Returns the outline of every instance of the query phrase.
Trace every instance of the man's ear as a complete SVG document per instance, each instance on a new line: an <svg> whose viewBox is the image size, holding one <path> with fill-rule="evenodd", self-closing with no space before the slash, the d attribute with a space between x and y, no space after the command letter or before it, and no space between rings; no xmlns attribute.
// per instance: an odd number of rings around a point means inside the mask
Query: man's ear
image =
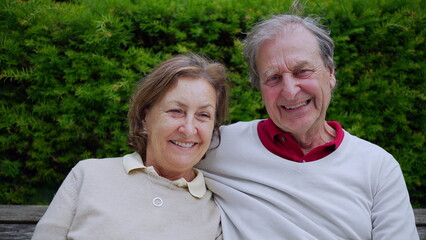
<svg viewBox="0 0 426 240"><path fill-rule="evenodd" d="M336 86L336 82L337 82L335 74L335 70L330 68L330 75L329 80L330 88L332 89Z"/></svg>

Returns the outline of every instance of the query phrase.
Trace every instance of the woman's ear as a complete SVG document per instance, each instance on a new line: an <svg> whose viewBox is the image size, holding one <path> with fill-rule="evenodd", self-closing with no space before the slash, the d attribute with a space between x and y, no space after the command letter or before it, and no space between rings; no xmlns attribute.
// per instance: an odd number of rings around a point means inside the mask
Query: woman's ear
<svg viewBox="0 0 426 240"><path fill-rule="evenodd" d="M147 132L147 126L146 121L144 118L142 121L143 131L146 132Z"/></svg>

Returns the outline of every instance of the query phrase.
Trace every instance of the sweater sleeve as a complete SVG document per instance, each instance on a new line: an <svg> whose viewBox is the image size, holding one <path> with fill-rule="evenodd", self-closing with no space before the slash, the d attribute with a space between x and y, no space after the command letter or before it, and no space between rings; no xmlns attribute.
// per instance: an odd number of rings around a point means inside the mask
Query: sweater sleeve
<svg viewBox="0 0 426 240"><path fill-rule="evenodd" d="M413 240L418 240L419 236L416 229L414 213L410 202L408 193L400 166L394 158L390 156L390 161L384 161L379 176L377 188L375 192L373 205L372 208L372 222L373 226L372 233L372 239L377 240L402 239Z"/></svg>
<svg viewBox="0 0 426 240"><path fill-rule="evenodd" d="M67 176L61 185L50 204L46 212L37 224L33 235L32 240L37 240L54 239L58 240L63 239L67 239L67 235L75 215L76 201L79 187L80 183L76 173L76 168L74 168Z"/></svg>

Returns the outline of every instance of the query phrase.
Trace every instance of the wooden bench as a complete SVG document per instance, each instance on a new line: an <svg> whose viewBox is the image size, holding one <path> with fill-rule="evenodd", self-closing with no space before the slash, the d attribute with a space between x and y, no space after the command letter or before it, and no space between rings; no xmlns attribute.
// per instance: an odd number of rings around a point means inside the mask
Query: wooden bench
<svg viewBox="0 0 426 240"><path fill-rule="evenodd" d="M33 232L38 221L42 216L46 210L48 206L36 205L0 205L0 240L30 240Z"/></svg>
<svg viewBox="0 0 426 240"><path fill-rule="evenodd" d="M36 224L46 210L48 206L34 205L0 205L0 240L30 240ZM426 209L414 209L414 210L418 232L421 240L426 240Z"/></svg>
<svg viewBox="0 0 426 240"><path fill-rule="evenodd" d="M426 240L426 209L414 209L415 216L417 229L420 237L420 240Z"/></svg>

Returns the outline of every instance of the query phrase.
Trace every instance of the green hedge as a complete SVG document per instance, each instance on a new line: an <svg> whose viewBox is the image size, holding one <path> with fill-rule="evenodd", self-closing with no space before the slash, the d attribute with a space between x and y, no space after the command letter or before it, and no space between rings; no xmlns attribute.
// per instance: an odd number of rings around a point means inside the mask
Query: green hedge
<svg viewBox="0 0 426 240"><path fill-rule="evenodd" d="M18 1L5 0L0 3L0 133L0 204L47 204L72 165L83 158L119 156L130 151L126 144L128 99L136 82L160 62L175 54L191 51L205 54L228 65L232 85L230 122L267 117L259 94L248 85L247 68L241 53L244 35L254 23L273 14L289 12L291 1L219 0L183 0L179 1L157 0L94 0L54 1L50 0ZM344 128L354 134L378 144L393 154L400 163L415 207L426 207L426 167L425 134L426 130L425 89L426 64L425 55L426 20L424 0L362 1L334 0L308 1L303 14L317 14L324 17L324 23L330 26L336 45L336 53L338 85L327 118L341 122Z"/></svg>

